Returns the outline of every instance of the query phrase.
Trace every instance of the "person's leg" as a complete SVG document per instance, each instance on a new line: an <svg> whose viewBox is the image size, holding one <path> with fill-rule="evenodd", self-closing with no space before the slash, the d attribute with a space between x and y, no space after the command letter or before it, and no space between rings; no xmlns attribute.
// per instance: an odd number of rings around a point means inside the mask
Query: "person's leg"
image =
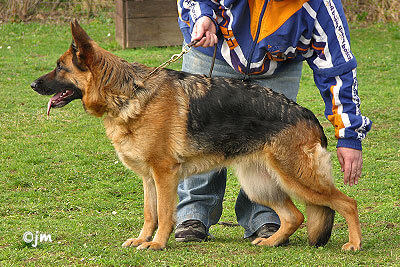
<svg viewBox="0 0 400 267"><path fill-rule="evenodd" d="M207 237L210 226L217 223L222 213L222 205L226 184L226 169L224 168L220 170L216 170L206 173L194 175L183 180L178 186L178 190L179 202L177 206L177 219L176 224L178 227L175 232L175 237L177 241L193 241L205 239ZM195 222L200 221L204 227L203 227ZM188 224L183 223L187 221L193 222ZM191 226L194 222L194 227Z"/></svg>
<svg viewBox="0 0 400 267"><path fill-rule="evenodd" d="M235 204L235 209L236 217L238 222L245 230L244 234L244 238L247 238L255 234L258 229L262 226L266 224L280 225L280 220L275 211L268 207L250 201L244 191L241 188Z"/></svg>

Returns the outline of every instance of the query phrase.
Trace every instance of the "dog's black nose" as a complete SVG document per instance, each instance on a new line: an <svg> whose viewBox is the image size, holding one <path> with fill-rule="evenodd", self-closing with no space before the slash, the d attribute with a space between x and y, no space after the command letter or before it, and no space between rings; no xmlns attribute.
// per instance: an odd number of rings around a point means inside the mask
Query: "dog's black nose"
<svg viewBox="0 0 400 267"><path fill-rule="evenodd" d="M37 86L37 82L35 81L33 82L32 82L30 86L31 86L31 88L35 90Z"/></svg>
<svg viewBox="0 0 400 267"><path fill-rule="evenodd" d="M31 85L30 85L32 89L36 91L38 90L40 85L43 81L43 80L39 78L40 79L38 79L31 83Z"/></svg>

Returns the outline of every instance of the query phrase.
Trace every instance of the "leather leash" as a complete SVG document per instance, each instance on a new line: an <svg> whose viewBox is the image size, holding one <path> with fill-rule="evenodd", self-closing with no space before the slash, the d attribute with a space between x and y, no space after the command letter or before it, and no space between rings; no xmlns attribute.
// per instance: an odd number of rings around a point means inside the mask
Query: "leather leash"
<svg viewBox="0 0 400 267"><path fill-rule="evenodd" d="M213 69L215 64L216 55L217 51L217 42L214 47L214 51L211 64L210 69L209 76L207 77L211 78L212 76Z"/></svg>

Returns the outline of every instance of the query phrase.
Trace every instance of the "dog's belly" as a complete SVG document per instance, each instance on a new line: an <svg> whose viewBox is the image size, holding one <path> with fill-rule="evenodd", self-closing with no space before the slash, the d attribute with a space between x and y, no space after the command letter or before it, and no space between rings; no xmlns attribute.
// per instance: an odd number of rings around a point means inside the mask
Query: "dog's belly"
<svg viewBox="0 0 400 267"><path fill-rule="evenodd" d="M179 179L183 179L190 176L195 174L204 173L214 169L218 169L229 165L228 161L225 161L223 157L215 155L204 155L196 157L186 158L180 164L180 168L178 173Z"/></svg>
<svg viewBox="0 0 400 267"><path fill-rule="evenodd" d="M288 195L283 191L277 174L263 162L242 162L237 162L234 166L235 172L237 176L242 188L246 193L249 198L253 201L262 205L268 206L268 204L283 201Z"/></svg>

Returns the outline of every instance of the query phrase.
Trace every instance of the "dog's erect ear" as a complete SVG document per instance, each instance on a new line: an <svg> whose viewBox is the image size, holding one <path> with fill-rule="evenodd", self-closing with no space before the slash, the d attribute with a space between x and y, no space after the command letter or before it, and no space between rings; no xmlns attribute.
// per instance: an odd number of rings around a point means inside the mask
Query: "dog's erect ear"
<svg viewBox="0 0 400 267"><path fill-rule="evenodd" d="M76 54L80 61L83 61L86 65L90 65L93 61L94 50L93 46L93 42L92 40L79 24L77 20L75 19L69 24L71 25L71 29L73 40L71 46L76 52Z"/></svg>
<svg viewBox="0 0 400 267"><path fill-rule="evenodd" d="M84 57L81 55L80 54L74 40L73 39L70 48L72 52L72 60L75 66L81 70L82 71L86 71L88 70L88 66L85 61L85 57Z"/></svg>

